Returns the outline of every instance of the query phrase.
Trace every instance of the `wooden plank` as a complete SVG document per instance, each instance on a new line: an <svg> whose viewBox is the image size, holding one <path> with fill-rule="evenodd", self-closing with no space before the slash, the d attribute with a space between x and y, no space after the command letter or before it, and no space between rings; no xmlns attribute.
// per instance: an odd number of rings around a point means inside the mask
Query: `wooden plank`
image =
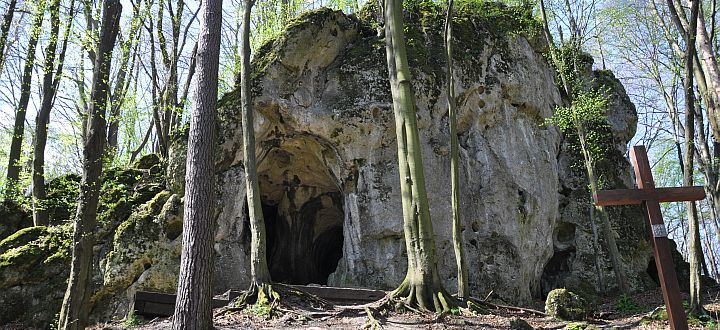
<svg viewBox="0 0 720 330"><path fill-rule="evenodd" d="M356 301L359 302L370 302L382 299L387 294L384 291L360 288L346 288L321 286L290 285L292 287L327 300L338 302Z"/></svg>
<svg viewBox="0 0 720 330"><path fill-rule="evenodd" d="M638 205L645 201L654 200L661 203L666 202L693 201L704 199L706 195L703 187L692 187L649 188L637 189L622 189L598 191L593 197L596 205L601 206L634 205Z"/></svg>
<svg viewBox="0 0 720 330"><path fill-rule="evenodd" d="M134 300L134 309L136 314L151 317L163 316L164 317L173 315L175 305L176 295L163 293L138 291L135 295ZM231 301L221 296L217 296L212 299L213 308L218 308L226 305Z"/></svg>
<svg viewBox="0 0 720 330"><path fill-rule="evenodd" d="M677 279L669 247L670 245L666 234L663 236L656 228L660 228L664 231L664 224L658 201L654 200L650 200L642 203L645 208L650 225L653 230L653 240L655 248L655 258L664 301L667 309L669 321L671 328L675 330L688 329L688 326ZM655 188L654 182L646 151L644 146L634 146L631 151L630 154L634 167L637 183L639 189L651 189Z"/></svg>

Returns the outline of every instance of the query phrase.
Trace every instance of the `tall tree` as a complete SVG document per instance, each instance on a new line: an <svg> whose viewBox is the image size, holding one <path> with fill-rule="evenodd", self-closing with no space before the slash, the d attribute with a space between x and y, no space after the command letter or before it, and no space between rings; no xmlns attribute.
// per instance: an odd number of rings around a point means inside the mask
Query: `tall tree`
<svg viewBox="0 0 720 330"><path fill-rule="evenodd" d="M693 185L695 147L694 143L695 135L695 102L693 78L693 69L696 44L696 37L698 29L698 22L699 0L691 2L691 14L686 36L687 46L685 57L685 71L684 82L685 104L685 152L683 166L683 184L688 187ZM690 285L690 311L702 314L706 313L702 304L702 286L701 279L702 247L700 239L699 224L696 205L691 200L687 205L688 227L690 236L689 241ZM672 1L668 0L668 5L671 11L676 10Z"/></svg>
<svg viewBox="0 0 720 330"><path fill-rule="evenodd" d="M212 329L212 299L211 284L215 222L212 216L212 206L214 202L213 175L214 168L213 154L218 88L219 57L222 16L222 0L204 0L201 5L201 22L198 40L197 63L197 78L194 93L194 104L190 116L190 127L187 156L186 187L181 260L177 297L173 322L173 329Z"/></svg>
<svg viewBox="0 0 720 330"><path fill-rule="evenodd" d="M414 100L404 38L402 0L385 0L384 8L386 53L393 105L398 148L398 162L402 200L404 231L408 260L407 274L402 283L390 295L395 298L406 298L403 302L408 305L416 306L421 309L438 312L449 311L452 307L457 305L457 301L444 289L437 270L434 235L430 215L426 189Z"/></svg>
<svg viewBox="0 0 720 330"><path fill-rule="evenodd" d="M7 40L11 24L12 23L17 4L17 0L11 0L8 5L7 10L3 16L2 25L0 25L0 74L5 63L6 55L6 48Z"/></svg>
<svg viewBox="0 0 720 330"><path fill-rule="evenodd" d="M450 142L451 187L452 223L453 242L456 259L457 273L458 298L466 298L469 296L468 273L467 264L463 242L461 223L460 218L459 197L460 195L458 163L459 155L459 145L457 129L457 119L455 99L455 92L453 62L452 33L452 18L453 0L448 0L445 22L445 41L447 64L446 68L448 115Z"/></svg>
<svg viewBox="0 0 720 330"><path fill-rule="evenodd" d="M36 4L35 17L32 24L30 35L20 88L20 98L15 111L15 121L9 155L6 180L5 194L8 197L16 196L21 168L20 159L25 129L25 121L28 104L30 99L32 78L32 73L35 61L35 52L45 12L45 3L41 0Z"/></svg>
<svg viewBox="0 0 720 330"><path fill-rule="evenodd" d="M250 55L251 51L250 42L250 22L253 0L244 0L243 17L241 31L241 66L240 83L242 110L243 149L246 180L247 201L251 230L251 246L250 250L251 264L251 285L246 298L255 298L257 303L267 303L274 295L270 286L271 277L267 263L266 242L266 232L258 180L257 175L256 150L254 130L253 108L250 69Z"/></svg>
<svg viewBox="0 0 720 330"><path fill-rule="evenodd" d="M50 0L49 8L50 14L50 39L45 54L43 84L41 105L36 118L35 137L32 174L33 184L33 216L34 226L47 225L49 221L49 215L44 202L46 198L45 181L45 159L44 154L47 141L48 127L51 112L62 74L66 51L74 17L75 0L70 1L69 20L66 26L56 69L56 52L59 35L60 19L60 0Z"/></svg>
<svg viewBox="0 0 720 330"><path fill-rule="evenodd" d="M122 7L119 0L105 0L103 6L102 25L96 51L91 91L90 106L88 112L87 131L84 142L83 155L83 173L80 185L80 192L77 213L75 218L74 227L70 275L59 318L59 329L84 329L87 323L87 319L91 294L89 284L91 277L93 249L95 239L94 234L97 223L97 208L101 184L100 179L102 172L105 143L106 125L105 117L109 86L109 77L112 54L119 28L119 24Z"/></svg>
<svg viewBox="0 0 720 330"><path fill-rule="evenodd" d="M140 11L142 1L138 1L137 3L133 3L133 15L130 23L130 27L124 40L120 42L121 46L121 51L114 89L111 94L110 111L108 126L107 140L109 157L113 159L117 151L120 122L121 110L124 103L126 94L133 79L128 79L128 72L132 70L133 66L130 60L136 58L137 52L137 47L140 37L140 20L144 19Z"/></svg>

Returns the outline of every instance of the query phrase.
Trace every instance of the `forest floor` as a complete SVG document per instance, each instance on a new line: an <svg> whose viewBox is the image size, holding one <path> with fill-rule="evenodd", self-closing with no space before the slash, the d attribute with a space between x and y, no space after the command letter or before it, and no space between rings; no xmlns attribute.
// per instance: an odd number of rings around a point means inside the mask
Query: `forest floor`
<svg viewBox="0 0 720 330"><path fill-rule="evenodd" d="M669 329L667 321L646 319L654 310L663 305L662 294L659 290L635 294L622 299L615 297L605 299L594 306L593 316L582 322L573 322L559 321L535 312L544 310L544 301L537 301L524 308L504 307L491 309L488 314L448 315L439 316L434 314L383 312L371 309L374 318L381 329L531 329L513 326L521 319L535 329ZM289 299L280 308L273 310L273 318L268 318L268 310L249 308L244 310L226 311L215 309L215 326L219 329L354 329L371 328L364 305L347 306L315 307L311 304ZM171 321L165 317L147 320L138 317L131 320L96 325L91 329L125 329L130 328L151 330L170 329ZM720 312L720 288L716 287L705 295L705 308L714 313ZM702 323L691 321L690 329L720 329L716 320Z"/></svg>

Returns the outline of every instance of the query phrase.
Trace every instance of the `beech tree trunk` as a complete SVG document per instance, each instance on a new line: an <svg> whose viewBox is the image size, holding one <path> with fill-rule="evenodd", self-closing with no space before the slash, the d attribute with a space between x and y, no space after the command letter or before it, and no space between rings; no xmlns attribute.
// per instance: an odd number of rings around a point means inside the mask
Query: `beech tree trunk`
<svg viewBox="0 0 720 330"><path fill-rule="evenodd" d="M406 297L404 303L425 310L437 312L447 311L458 303L445 291L439 278L436 261L434 234L429 210L415 109L410 73L404 39L402 9L402 0L386 0L384 8L385 26L386 52L396 128L398 148L398 160L403 212L404 231L408 260L408 270L405 278L398 288L390 294L394 297Z"/></svg>
<svg viewBox="0 0 720 330"><path fill-rule="evenodd" d="M60 7L60 0L51 0L49 8L51 17L51 25L50 40L46 50L41 107L36 117L35 138L33 164L33 218L35 226L49 224L49 215L44 203L46 198L44 165L45 161L44 153L47 141L48 127L51 112L62 73L70 32L72 28L72 19L68 21L65 31L57 64L57 70L55 66L55 60L59 33L60 19L59 15ZM74 13L75 1L73 0L70 5L69 17L73 17Z"/></svg>
<svg viewBox="0 0 720 330"><path fill-rule="evenodd" d="M212 298L211 283L215 221L212 216L212 208L214 201L213 176L213 152L218 89L218 79L221 23L222 19L222 0L204 0L201 5L201 21L198 42L197 65L197 77L194 98L195 102L190 117L190 126L187 157L186 187L181 262L177 296L172 329L212 329Z"/></svg>
<svg viewBox="0 0 720 330"><path fill-rule="evenodd" d="M692 186L693 182L695 146L694 142L695 134L694 126L695 122L695 102L693 78L693 58L696 52L696 37L698 29L698 21L699 1L693 1L691 5L691 16L686 36L687 44L685 63L684 89L685 95L685 147L683 175L683 185ZM700 237L696 204L691 201L686 203L687 209L689 236L689 248L688 246L690 269L690 295L689 308L691 312L704 313L704 309L702 305L702 286L701 279L702 247Z"/></svg>
<svg viewBox="0 0 720 330"><path fill-rule="evenodd" d="M247 201L251 232L251 247L250 251L251 263L251 285L262 289L263 285L272 282L267 263L266 242L266 231L262 208L257 172L253 111L250 71L250 26L251 10L254 0L244 0L244 6L241 36L242 41L240 54L242 63L240 78L241 88L243 144L243 149L246 179Z"/></svg>
<svg viewBox="0 0 720 330"><path fill-rule="evenodd" d="M1 73L5 63L7 38L9 33L10 28L14 15L17 3L17 0L11 0L8 5L7 11L3 16L2 24L0 27L0 73Z"/></svg>
<svg viewBox="0 0 720 330"><path fill-rule="evenodd" d="M453 64L452 29L452 16L453 0L448 0L447 10L445 22L445 40L447 64L447 90L450 144L451 178L451 191L452 223L453 243L456 260L457 272L458 298L465 298L469 297L468 272L462 233L462 227L460 219L459 192L460 189L458 164L459 156L459 147L457 127L457 119L455 99L455 92Z"/></svg>
<svg viewBox="0 0 720 330"><path fill-rule="evenodd" d="M97 208L101 184L100 177L102 173L106 128L105 112L107 101L109 76L112 54L119 28L119 23L122 7L119 0L105 0L103 6L102 26L96 52L90 100L90 108L88 112L87 133L84 143L83 154L83 175L81 181L78 207L74 225L72 257L69 279L59 318L59 329L84 329L86 325L91 295L89 284L91 277L93 249L95 239L94 234L97 223Z"/></svg>
<svg viewBox="0 0 720 330"><path fill-rule="evenodd" d="M11 198L17 194L19 177L21 169L20 158L22 151L22 146L24 135L26 114L31 92L32 75L35 59L35 52L44 16L45 8L44 0L36 4L37 6L34 20L32 24L27 53L24 66L22 79L20 87L20 98L15 113L15 121L9 155L7 171L5 193L7 198Z"/></svg>

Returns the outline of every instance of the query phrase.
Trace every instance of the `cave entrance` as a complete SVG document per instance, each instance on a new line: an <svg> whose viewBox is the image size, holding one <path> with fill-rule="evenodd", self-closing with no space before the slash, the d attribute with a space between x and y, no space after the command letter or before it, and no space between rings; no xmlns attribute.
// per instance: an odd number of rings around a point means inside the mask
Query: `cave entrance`
<svg viewBox="0 0 720 330"><path fill-rule="evenodd" d="M335 271L342 256L343 240L343 222L344 218L343 199L337 182L328 165L330 155L314 137L307 136L288 140L278 143L262 156L258 171L267 236L267 254L269 270L274 281L289 284L327 284L329 275Z"/></svg>

